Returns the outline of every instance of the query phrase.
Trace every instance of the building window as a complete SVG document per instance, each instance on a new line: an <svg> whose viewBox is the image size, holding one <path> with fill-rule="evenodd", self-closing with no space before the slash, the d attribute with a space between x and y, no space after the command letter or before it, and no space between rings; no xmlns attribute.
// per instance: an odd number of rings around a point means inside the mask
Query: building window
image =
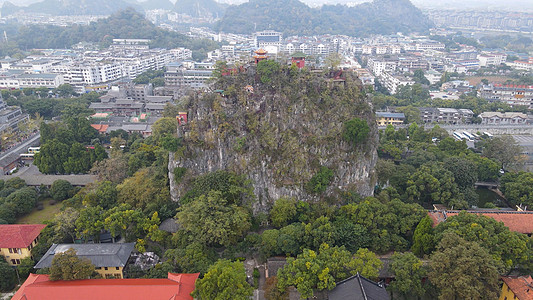
<svg viewBox="0 0 533 300"><path fill-rule="evenodd" d="M11 259L11 262L13 265L16 264L16 260L15 259Z"/></svg>
<svg viewBox="0 0 533 300"><path fill-rule="evenodd" d="M104 267L105 270L108 270L108 267Z"/></svg>
<svg viewBox="0 0 533 300"><path fill-rule="evenodd" d="M120 268L118 267L116 267L116 270L120 270Z"/></svg>
<svg viewBox="0 0 533 300"><path fill-rule="evenodd" d="M20 264L20 259L16 259L16 263L17 265Z"/></svg>

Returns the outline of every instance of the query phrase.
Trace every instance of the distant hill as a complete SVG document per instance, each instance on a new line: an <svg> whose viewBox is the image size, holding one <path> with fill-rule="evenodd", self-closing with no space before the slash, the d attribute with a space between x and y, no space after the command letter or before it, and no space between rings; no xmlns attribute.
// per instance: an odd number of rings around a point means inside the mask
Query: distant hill
<svg viewBox="0 0 533 300"><path fill-rule="evenodd" d="M161 9L168 10L172 10L174 9L174 5L171 1L167 0L149 0L145 1L138 1L138 5L139 5L145 10Z"/></svg>
<svg viewBox="0 0 533 300"><path fill-rule="evenodd" d="M43 1L31 4L25 7L19 7L5 1L1 11L3 17L14 12L21 10L27 13L44 13L54 15L108 15L123 9L130 7L134 8L137 10L142 11L142 7L135 3L129 3L123 0L115 0L111 1L107 0L43 0Z"/></svg>
<svg viewBox="0 0 533 300"><path fill-rule="evenodd" d="M4 2L0 10L0 13L2 17L5 16L12 14L18 11L18 10L22 9L21 7L17 6L12 3L8 1Z"/></svg>
<svg viewBox="0 0 533 300"><path fill-rule="evenodd" d="M186 14L195 17L222 17L226 9L227 5L222 4L217 2L213 0L177 0L174 6L174 9L176 12Z"/></svg>
<svg viewBox="0 0 533 300"><path fill-rule="evenodd" d="M258 0L251 0L235 7L230 5L221 21L216 24L215 28L219 31L248 34L256 30L271 29L281 31L289 35L338 34L343 34L355 36L374 34L392 34L398 32L408 33L413 32L424 32L433 26L432 22L417 8L408 0L377 0L352 7L341 5L325 5L319 8L312 8L297 0L274 0L270 1Z"/></svg>

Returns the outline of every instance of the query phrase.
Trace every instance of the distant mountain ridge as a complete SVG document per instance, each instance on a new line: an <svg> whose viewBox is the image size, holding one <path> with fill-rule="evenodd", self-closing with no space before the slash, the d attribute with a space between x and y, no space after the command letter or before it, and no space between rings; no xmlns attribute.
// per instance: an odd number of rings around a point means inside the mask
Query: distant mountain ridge
<svg viewBox="0 0 533 300"><path fill-rule="evenodd" d="M23 7L14 5L10 2L4 2L0 11L3 17L19 11L23 11L26 13L43 13L53 15L109 15L118 11L131 7L137 10L142 10L142 8L136 1L132 3L122 0L52 0L43 0L43 1L31 4L28 6Z"/></svg>
<svg viewBox="0 0 533 300"><path fill-rule="evenodd" d="M297 0L250 0L249 2L236 6L229 6L224 16L215 27L218 31L246 34L259 30L271 29L280 31L290 35L341 34L356 36L374 34L393 34L399 32L406 33L426 31L434 25L425 15L408 0L377 0L352 7L341 5L327 5L317 8L312 8Z"/></svg>
<svg viewBox="0 0 533 300"><path fill-rule="evenodd" d="M222 17L226 9L227 5L222 4L217 2L213 0L177 0L174 6L174 11L192 16L193 17L214 17L212 18Z"/></svg>

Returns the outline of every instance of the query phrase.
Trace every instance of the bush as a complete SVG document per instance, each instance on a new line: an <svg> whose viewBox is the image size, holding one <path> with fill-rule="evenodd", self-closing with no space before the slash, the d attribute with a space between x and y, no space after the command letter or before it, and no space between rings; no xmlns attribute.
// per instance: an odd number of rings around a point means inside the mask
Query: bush
<svg viewBox="0 0 533 300"><path fill-rule="evenodd" d="M62 201L68 198L69 198L70 192L72 191L73 187L70 182L61 179L59 180L54 181L50 189L50 193L53 199L57 201Z"/></svg>
<svg viewBox="0 0 533 300"><path fill-rule="evenodd" d="M182 178L185 174L187 170L187 168L181 167L176 167L173 172L175 177L175 179L174 177L176 183L180 183Z"/></svg>
<svg viewBox="0 0 533 300"><path fill-rule="evenodd" d="M319 172L313 176L307 185L307 190L309 193L313 193L318 194L323 192L326 190L334 176L333 171L330 169L324 166L322 166Z"/></svg>
<svg viewBox="0 0 533 300"><path fill-rule="evenodd" d="M39 202L36 207L37 210L43 210L44 208L44 207L43 203Z"/></svg>
<svg viewBox="0 0 533 300"><path fill-rule="evenodd" d="M368 124L366 121L358 118L354 118L344 123L343 137L346 141L356 145L366 140L370 131Z"/></svg>

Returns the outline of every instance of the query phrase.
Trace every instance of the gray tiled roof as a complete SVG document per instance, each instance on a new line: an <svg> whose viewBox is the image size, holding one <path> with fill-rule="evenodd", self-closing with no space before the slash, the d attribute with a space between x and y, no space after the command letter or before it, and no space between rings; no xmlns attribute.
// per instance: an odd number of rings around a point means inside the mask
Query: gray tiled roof
<svg viewBox="0 0 533 300"><path fill-rule="evenodd" d="M388 300L391 298L385 288L370 280L358 274L349 278L337 283L335 288L328 293L328 299L333 300Z"/></svg>
<svg viewBox="0 0 533 300"><path fill-rule="evenodd" d="M51 266L52 261L55 254L64 252L71 248L75 249L78 257L89 259L95 267L124 267L126 264L134 248L134 243L106 243L104 244L53 244L38 263L35 266L36 269L46 268Z"/></svg>

